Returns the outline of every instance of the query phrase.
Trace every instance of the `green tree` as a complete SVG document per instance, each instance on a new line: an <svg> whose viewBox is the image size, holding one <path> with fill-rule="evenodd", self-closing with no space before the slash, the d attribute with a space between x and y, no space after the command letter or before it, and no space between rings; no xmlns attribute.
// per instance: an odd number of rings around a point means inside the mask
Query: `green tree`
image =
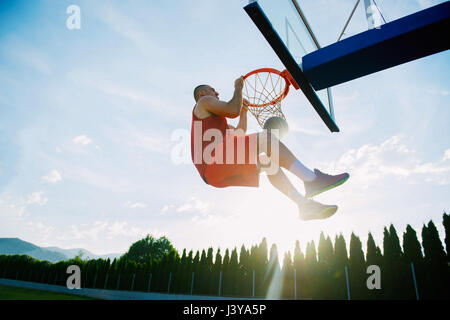
<svg viewBox="0 0 450 320"><path fill-rule="evenodd" d="M300 242L297 240L295 243L294 255L293 262L293 267L295 271L296 269L296 284L295 284L297 288L297 298L302 298L303 296L303 292L302 288L304 281L305 277L304 270L304 266L305 260L303 252L301 251Z"/></svg>
<svg viewBox="0 0 450 320"><path fill-rule="evenodd" d="M409 266L413 263L417 284L419 288L423 288L424 284L423 281L424 275L423 262L423 255L420 243L417 237L416 231L408 224L406 230L403 234L403 259L405 264ZM412 273L412 269L409 267L408 273L409 277L409 281L405 281L406 286L404 290L410 293L407 298L411 299L415 299L415 291Z"/></svg>
<svg viewBox="0 0 450 320"><path fill-rule="evenodd" d="M318 275L316 285L317 286L316 297L318 299L332 299L333 295L333 289L334 285L332 277L332 268L334 261L334 252L332 243L329 237L325 238L323 231L320 235L318 249L318 268L317 273Z"/></svg>
<svg viewBox="0 0 450 320"><path fill-rule="evenodd" d="M208 261L206 252L203 248L201 255L199 265L200 266L198 274L198 275L195 276L198 277L199 283L199 293L202 294L207 294L207 282L209 270L208 269Z"/></svg>
<svg viewBox="0 0 450 320"><path fill-rule="evenodd" d="M225 251L225 254L223 258L222 267L222 295L226 296L231 295L231 288L230 267L230 255L228 247Z"/></svg>
<svg viewBox="0 0 450 320"><path fill-rule="evenodd" d="M445 232L445 244L447 256L447 260L450 264L450 215L445 212L443 214L443 224Z"/></svg>
<svg viewBox="0 0 450 320"><path fill-rule="evenodd" d="M401 248L400 241L394 226L391 224L388 231L385 227L384 246L384 264L382 270L382 276L386 279L385 284L386 290L383 290L387 299L406 299L409 294L409 290L405 290L409 283L410 277L410 266L406 264L403 258L403 253Z"/></svg>
<svg viewBox="0 0 450 320"><path fill-rule="evenodd" d="M163 255L167 254L174 249L170 241L164 236L156 239L151 235L147 235L146 237L132 244L129 249L125 254L128 259L135 261L139 263L144 263L150 258L156 260L161 259Z"/></svg>
<svg viewBox="0 0 450 320"><path fill-rule="evenodd" d="M267 291L267 283L264 278L267 269L268 257L268 247L266 239L267 238L263 238L261 242L256 249L256 263L254 267L256 274L256 295L259 297L264 297Z"/></svg>
<svg viewBox="0 0 450 320"><path fill-rule="evenodd" d="M307 243L305 257L305 277L304 286L303 293L304 291L304 296L308 298L312 298L316 297L316 286L318 274L317 273L318 267L317 254L315 244L313 240Z"/></svg>
<svg viewBox="0 0 450 320"><path fill-rule="evenodd" d="M272 244L269 255L269 259L267 269L264 278L267 286L266 297L270 299L279 299L281 294L282 287L282 282L283 280L281 276L281 270L278 257L278 252L276 244Z"/></svg>
<svg viewBox="0 0 450 320"><path fill-rule="evenodd" d="M213 270L213 249L214 248L210 247L207 252L206 266L205 273L205 293L209 295L213 294L212 287L213 287L213 283L214 281L212 272Z"/></svg>
<svg viewBox="0 0 450 320"><path fill-rule="evenodd" d="M237 249L236 247L232 250L231 254L228 272L229 279L230 285L230 294L235 296L240 294L240 290L240 277L240 267L238 261L238 256Z"/></svg>
<svg viewBox="0 0 450 320"><path fill-rule="evenodd" d="M249 264L249 253L247 249L242 244L239 257L239 273L238 278L237 278L240 284L238 288L239 288L239 294L242 296L251 296L251 291L252 279L251 272Z"/></svg>
<svg viewBox="0 0 450 320"><path fill-rule="evenodd" d="M220 278L220 271L221 273L223 267L222 264L222 257L220 252L220 248L218 248L212 269L212 280L210 284L210 294L214 295L218 295L218 290Z"/></svg>
<svg viewBox="0 0 450 320"><path fill-rule="evenodd" d="M200 291L199 284L200 286L199 278L199 274L201 269L200 264L200 254L199 250L197 250L193 260L192 267L192 271L194 274L193 293L194 294L198 294ZM190 279L190 289L191 291L192 279L192 274L191 272Z"/></svg>
<svg viewBox="0 0 450 320"><path fill-rule="evenodd" d="M436 227L432 221L429 221L428 226L424 226L422 233L423 246L425 255L424 257L428 278L426 279L427 285L426 293L425 297L432 299L444 299L449 298L448 289L450 285L449 280L449 273L446 255Z"/></svg>
<svg viewBox="0 0 450 320"><path fill-rule="evenodd" d="M335 257L333 269L334 274L333 275L335 286L335 296L334 294L335 299L340 299L344 300L347 299L347 293L345 273L345 267L348 266L348 256L345 239L341 233L338 237L337 235L335 239L334 255Z"/></svg>
<svg viewBox="0 0 450 320"><path fill-rule="evenodd" d="M368 295L366 283L366 273L364 253L362 249L362 244L359 238L352 232L350 240L350 249L348 270L349 278L350 292L351 299L367 299Z"/></svg>
<svg viewBox="0 0 450 320"><path fill-rule="evenodd" d="M366 262L366 267L374 265L379 267L381 272L381 279L383 279L382 267L383 263L383 257L380 248L377 246L371 233L369 231L367 243ZM371 299L382 299L382 289L373 289L369 290L367 298ZM380 287L383 288L383 283Z"/></svg>
<svg viewBox="0 0 450 320"><path fill-rule="evenodd" d="M281 272L283 276L282 289L282 295L281 297L285 299L290 299L294 298L294 288L293 269L293 265L290 251L289 251L284 254L284 255L282 271Z"/></svg>

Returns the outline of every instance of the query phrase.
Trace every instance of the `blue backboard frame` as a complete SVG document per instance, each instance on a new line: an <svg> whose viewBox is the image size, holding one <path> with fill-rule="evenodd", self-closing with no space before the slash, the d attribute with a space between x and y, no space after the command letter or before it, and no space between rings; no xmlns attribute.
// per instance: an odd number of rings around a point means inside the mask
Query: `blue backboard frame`
<svg viewBox="0 0 450 320"><path fill-rule="evenodd" d="M331 132L340 132L339 128L335 122L334 115L329 113L327 109L308 80L301 68L294 58L260 6L257 1L254 1L243 8L247 13L273 49L283 64L296 82L308 100Z"/></svg>

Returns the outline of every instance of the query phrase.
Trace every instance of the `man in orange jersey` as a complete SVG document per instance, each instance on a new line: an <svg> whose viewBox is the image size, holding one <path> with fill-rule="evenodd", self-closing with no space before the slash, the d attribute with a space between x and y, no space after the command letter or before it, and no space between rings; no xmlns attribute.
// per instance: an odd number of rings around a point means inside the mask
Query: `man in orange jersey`
<svg viewBox="0 0 450 320"><path fill-rule="evenodd" d="M309 198L342 184L349 178L349 174L329 175L323 173L317 169L311 170L301 163L285 145L272 133L265 131L247 135L247 112L246 101L242 98L243 77L239 77L235 82L235 89L232 99L227 102L219 100L219 93L209 85L199 85L194 90L194 97L196 102L192 115L191 140L191 151L192 159L201 177L207 184L219 188L234 186L240 186L259 187L259 174L266 172L270 183L298 205L300 219L305 220L325 219L334 215L338 208L336 205L324 205ZM295 188L283 172L282 168L290 171L303 181L305 188L305 196L301 195ZM235 128L227 123L227 118L235 118L239 116L238 126ZM271 163L271 171L262 163Z"/></svg>

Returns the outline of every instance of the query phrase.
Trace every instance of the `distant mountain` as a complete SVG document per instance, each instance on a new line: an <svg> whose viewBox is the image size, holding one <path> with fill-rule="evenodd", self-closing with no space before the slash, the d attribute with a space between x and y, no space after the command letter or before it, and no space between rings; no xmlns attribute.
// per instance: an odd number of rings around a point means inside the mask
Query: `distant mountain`
<svg viewBox="0 0 450 320"><path fill-rule="evenodd" d="M46 260L51 262L55 262L69 259L65 255L60 253L49 250L44 249L33 244L19 239L20 238L0 238L0 254L14 255L17 254L21 255L23 254L28 255L36 259L41 260Z"/></svg>
<svg viewBox="0 0 450 320"><path fill-rule="evenodd" d="M69 259L74 258L78 255L79 256L81 255L82 260L83 259L98 259L100 258L113 260L115 258L119 258L124 254L118 253L109 254L103 255L97 255L92 253L87 250L81 248L69 249L64 249L56 247L44 247L45 249L63 254L69 258Z"/></svg>
<svg viewBox="0 0 450 320"><path fill-rule="evenodd" d="M22 254L28 255L36 259L45 260L52 262L56 262L71 259L80 254L82 259L99 259L97 258L110 259L119 258L122 254L117 253L104 255L96 255L82 248L70 249L63 249L56 247L40 247L28 242L22 240L18 238L0 238L0 255L5 254L9 255Z"/></svg>

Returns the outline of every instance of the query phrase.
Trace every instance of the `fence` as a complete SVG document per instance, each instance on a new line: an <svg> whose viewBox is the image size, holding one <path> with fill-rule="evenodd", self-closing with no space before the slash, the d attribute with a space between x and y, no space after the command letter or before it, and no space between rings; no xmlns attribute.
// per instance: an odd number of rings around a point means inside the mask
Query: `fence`
<svg viewBox="0 0 450 320"><path fill-rule="evenodd" d="M310 296L306 296L303 292L304 286L307 279L299 279L296 269L292 269L292 278L285 275L273 275L269 281L257 284L256 270L249 271L246 278L231 279L227 276L227 282L223 279L227 274L222 271L219 272L215 286L209 290L197 290L197 286L201 285L212 277L211 273L204 275L192 272L189 278L182 274L169 272L166 279L165 292L161 289L152 291L152 282L159 282L159 288L164 287L164 277L154 277L153 273L145 274L119 274L110 273L102 274L97 272L93 277L86 272L81 278L81 285L83 292L99 294L98 297L115 297L118 291L123 291L128 293L119 295L125 297L143 297L150 299L176 299L176 295L191 299L195 297L205 296L219 298L242 298L297 299L314 298ZM66 281L69 275L65 273L31 270L14 270L2 269L0 273L0 277L3 277L2 281L15 281L19 283L34 283L34 286L45 285L50 289L57 288L66 290L70 293L77 292L67 289ZM223 288L225 284L229 289L232 282L238 286L247 288L249 277L251 281L247 295L223 295ZM345 280L345 296L339 298L351 300L352 296L351 292L352 286L348 267L344 266ZM419 291L413 262L410 266L411 286L414 290L414 297L419 301ZM271 290L274 285L280 288L285 287L291 288L291 295L280 294L281 290ZM152 293L154 294L141 296L140 293L147 294ZM243 293L247 290L237 290ZM158 294L165 294L170 296L162 296ZM235 282L240 280L240 284ZM334 284L329 284L331 288Z"/></svg>

